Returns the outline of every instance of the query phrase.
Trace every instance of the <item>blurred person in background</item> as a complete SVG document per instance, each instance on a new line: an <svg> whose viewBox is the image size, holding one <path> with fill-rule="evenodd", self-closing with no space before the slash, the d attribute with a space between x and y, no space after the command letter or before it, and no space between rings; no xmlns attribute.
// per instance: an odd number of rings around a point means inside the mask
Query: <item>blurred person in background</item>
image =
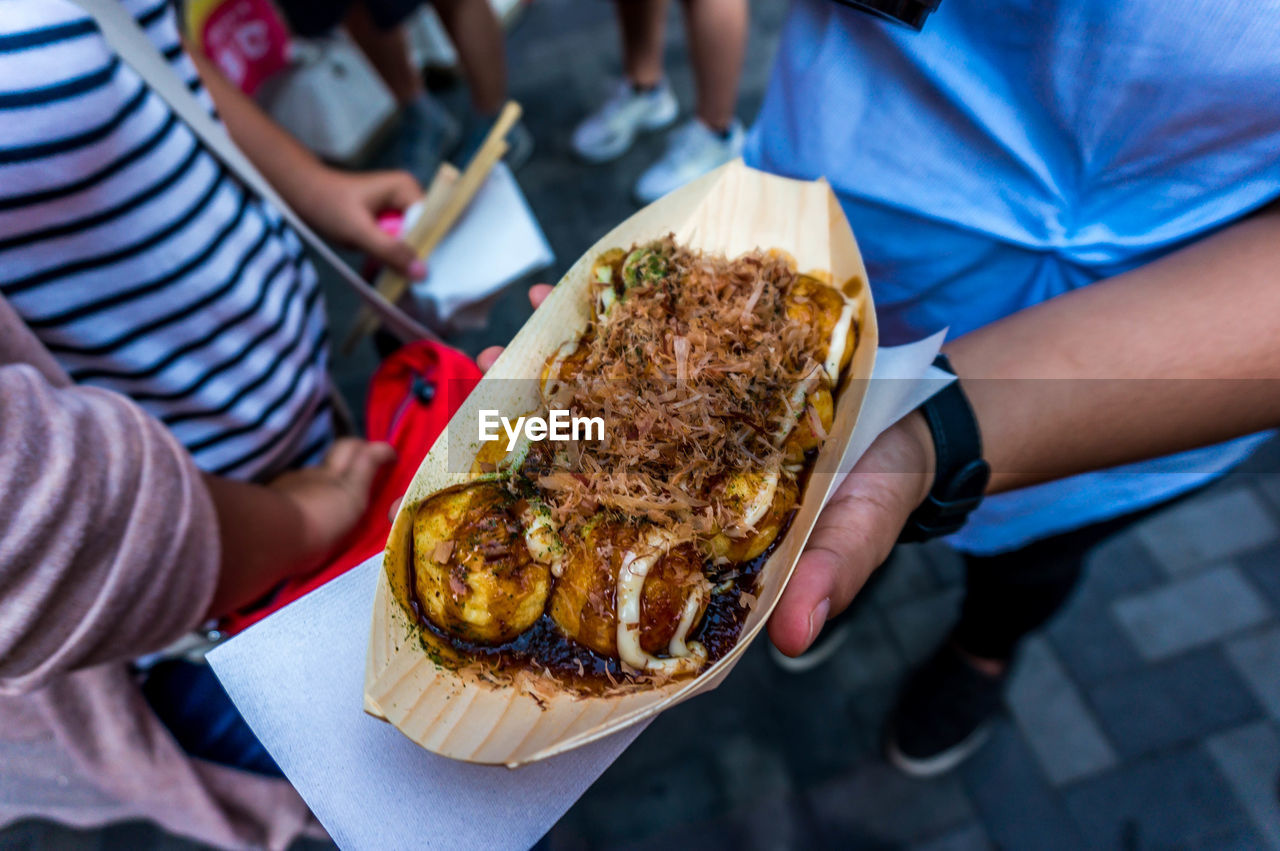
<svg viewBox="0 0 1280 851"><path fill-rule="evenodd" d="M430 0L458 54L470 96L470 109L461 124L427 91L423 76L412 60L404 22L422 6L422 0L277 0L296 35L313 38L329 34L339 25L343 26L387 85L400 108L402 123L397 147L400 164L425 183L430 181L441 162L452 157L464 164L478 148L508 98L504 40L501 24L488 0ZM506 137L510 148L504 160L512 169L520 168L533 152L533 139L523 123L518 123Z"/></svg>
<svg viewBox="0 0 1280 851"><path fill-rule="evenodd" d="M987 499L948 541L965 555L966 595L953 633L906 685L888 723L886 748L893 763L921 777L951 769L981 745L1021 639L1059 611L1078 581L1090 549L1155 507L1213 481L1249 455L1266 434L1046 483L1060 476L1197 446L1246 432L1229 428L1231 381L1165 382L1176 398L1147 405L1150 382L1053 381L1047 379L1276 378L1274 310L1277 214L1254 214L1280 195L1280 82L1274 46L1280 41L1280 3L1186 0L1171 3L943 0L920 34L826 0L799 0L791 8L767 96L746 147L748 163L783 175L829 179L859 239L875 294L882 342L893 346L949 327L954 364L974 403L996 490L1020 489ZM817 665L839 646L848 622L822 623L838 614L888 552L908 516L922 501L918 477L900 476L890 483L853 475L833 500L770 626L775 643L799 669ZM900 455L901 428L858 466L870 474L920 470L923 461ZM1082 466L1076 456L1089 439L1111 447ZM1241 420L1260 429L1276 423L1245 410ZM971 378L1047 380L967 382Z"/></svg>
<svg viewBox="0 0 1280 851"><path fill-rule="evenodd" d="M214 829L219 842L269 843L264 832L283 818L295 832L308 818L292 789L233 778L279 774L206 667L172 658L130 672L127 660L152 652L204 620L252 603L285 578L314 569L363 509L372 470L387 459L386 447L336 439L328 366L328 322L316 275L299 240L272 206L251 195L109 45L90 18L67 0L9 0L0 19L0 327L0 453L11 473L0 501L0 587L5 589L0 648L1 732L60 748L48 763L110 795L93 812L157 818L174 830ZM284 198L326 237L368 253L413 278L424 273L413 250L379 230L374 215L415 202L422 190L407 172L346 173L327 167L280 129L202 57L185 53L168 0L120 0L157 49ZM83 822L84 788L73 782L51 797L51 816ZM42 764L8 748L0 766L38 772Z"/></svg>
<svg viewBox="0 0 1280 851"><path fill-rule="evenodd" d="M646 204L742 154L745 133L734 113L748 30L748 0L682 0L696 92L694 115L671 134L665 153L642 173L633 187L636 199ZM601 107L575 128L571 142L574 152L589 162L601 163L616 159L628 151L640 133L661 130L676 122L680 108L663 70L664 30L668 5L666 0L614 0L621 32L624 77Z"/></svg>

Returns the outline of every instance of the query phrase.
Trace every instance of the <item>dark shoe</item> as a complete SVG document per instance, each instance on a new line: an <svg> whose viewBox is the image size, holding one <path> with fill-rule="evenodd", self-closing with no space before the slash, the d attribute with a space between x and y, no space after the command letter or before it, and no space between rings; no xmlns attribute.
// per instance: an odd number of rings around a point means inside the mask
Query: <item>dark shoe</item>
<svg viewBox="0 0 1280 851"><path fill-rule="evenodd" d="M402 107L399 135L397 142L397 157L400 167L414 175L424 189L428 188L442 162L455 150L461 137L461 129L458 121L429 95L425 95Z"/></svg>
<svg viewBox="0 0 1280 851"><path fill-rule="evenodd" d="M950 771L974 753L985 741L990 732L991 721L1001 708L1004 676L994 677L976 670L949 640L908 680L890 717L885 742L886 757L896 768L913 777L931 777Z"/></svg>
<svg viewBox="0 0 1280 851"><path fill-rule="evenodd" d="M481 117L471 114L465 123L461 143L454 161L461 170L469 163L485 140L493 124L493 119ZM533 137L522 120L513 125L506 138L508 149L502 160L513 173L518 170L531 158L535 145Z"/></svg>
<svg viewBox="0 0 1280 851"><path fill-rule="evenodd" d="M792 657L786 656L770 643L769 649L772 660L781 669L789 673L798 674L804 673L820 666L833 656L850 636L851 624L855 606L849 606L845 611L828 621L811 647L800 656Z"/></svg>

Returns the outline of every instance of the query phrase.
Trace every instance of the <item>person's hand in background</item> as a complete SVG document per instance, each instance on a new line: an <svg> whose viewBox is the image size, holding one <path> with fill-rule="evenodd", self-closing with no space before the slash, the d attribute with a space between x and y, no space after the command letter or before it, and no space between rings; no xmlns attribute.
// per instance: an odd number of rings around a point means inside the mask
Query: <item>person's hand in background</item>
<svg viewBox="0 0 1280 851"><path fill-rule="evenodd" d="M298 187L292 200L298 211L317 232L337 243L363 252L412 280L424 278L427 268L410 245L382 230L377 221L379 214L389 210L403 211L422 197L422 190L416 179L406 171L382 171L351 173L321 166L310 179Z"/></svg>
<svg viewBox="0 0 1280 851"><path fill-rule="evenodd" d="M410 246L382 231L376 222L379 214L388 210L404 210L422 196L422 189L413 176L406 171L345 172L326 165L263 112L260 107L226 79L222 72L199 48L188 51L233 140L270 183L307 223L328 239L366 253L414 281L426 275L425 266Z"/></svg>

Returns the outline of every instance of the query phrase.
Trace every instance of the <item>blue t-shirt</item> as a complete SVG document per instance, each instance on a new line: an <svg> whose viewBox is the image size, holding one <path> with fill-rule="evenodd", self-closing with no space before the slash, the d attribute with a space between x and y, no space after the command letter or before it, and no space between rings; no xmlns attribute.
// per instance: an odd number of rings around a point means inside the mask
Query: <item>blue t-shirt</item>
<svg viewBox="0 0 1280 851"><path fill-rule="evenodd" d="M1280 197L1280 0L998 0L944 0L920 35L824 0L796 0L787 23L767 96L748 143L747 162L770 171L804 178L826 176L840 197L868 265L884 344L904 343L948 326L956 336L1029 306L1152 261ZM953 543L973 553L997 552L1156 503L1211 479L1242 460L1265 437L1257 436L1216 447L1051 483L988 499Z"/></svg>

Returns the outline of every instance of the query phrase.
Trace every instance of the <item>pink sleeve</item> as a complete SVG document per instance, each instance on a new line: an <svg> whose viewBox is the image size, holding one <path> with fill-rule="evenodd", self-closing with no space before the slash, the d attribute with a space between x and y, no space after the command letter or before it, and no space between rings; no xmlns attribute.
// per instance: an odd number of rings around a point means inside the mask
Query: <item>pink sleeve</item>
<svg viewBox="0 0 1280 851"><path fill-rule="evenodd" d="M0 366L0 634L0 693L17 693L37 688L56 675L107 661L126 659L160 648L197 625L208 608L217 579L220 558L216 516L199 472L186 452L160 424L123 396L90 387L53 388L32 366Z"/></svg>

